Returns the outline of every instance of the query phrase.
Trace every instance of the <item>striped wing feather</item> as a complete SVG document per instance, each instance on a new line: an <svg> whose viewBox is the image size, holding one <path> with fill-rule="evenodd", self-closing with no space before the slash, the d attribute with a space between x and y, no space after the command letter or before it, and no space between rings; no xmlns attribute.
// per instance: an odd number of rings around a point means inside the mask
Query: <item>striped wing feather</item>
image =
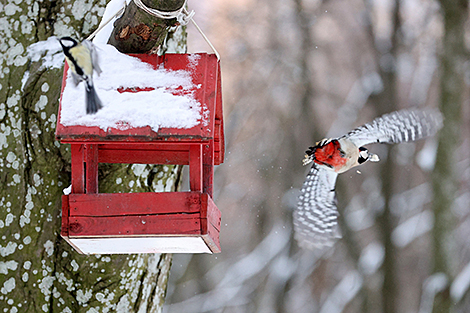
<svg viewBox="0 0 470 313"><path fill-rule="evenodd" d="M332 246L336 238L340 237L337 225L337 220L338 212L336 207L335 190L336 179L338 174L332 171L327 170L313 164L311 169L307 176L302 188L297 208L294 212L294 221L295 237L301 247L310 248L321 248L325 246Z"/></svg>
<svg viewBox="0 0 470 313"><path fill-rule="evenodd" d="M355 129L348 133L345 137L352 141L357 147L373 143L397 143L418 140L435 134L442 126L442 116L440 112L436 110L429 109L427 110L403 110L390 113L377 118L370 123L366 124Z"/></svg>

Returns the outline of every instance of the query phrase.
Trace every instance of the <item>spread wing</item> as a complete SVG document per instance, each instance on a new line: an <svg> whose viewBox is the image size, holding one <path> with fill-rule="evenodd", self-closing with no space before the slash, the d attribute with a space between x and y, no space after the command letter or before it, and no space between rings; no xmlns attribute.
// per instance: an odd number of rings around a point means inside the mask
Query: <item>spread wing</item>
<svg viewBox="0 0 470 313"><path fill-rule="evenodd" d="M295 233L295 237L298 242L299 246L312 249L315 248L321 248L325 246L332 246L336 238L340 237L337 224L337 220L338 212L336 207L335 188L337 173L322 168L315 164L313 164L311 169L307 176L302 188L297 208L294 212L293 218Z"/></svg>
<svg viewBox="0 0 470 313"><path fill-rule="evenodd" d="M430 109L426 110L403 110L390 113L377 118L370 123L361 126L353 130L344 136L353 142L358 147L372 143L397 143L421 139L435 134L442 126L443 119L441 113L437 110Z"/></svg>

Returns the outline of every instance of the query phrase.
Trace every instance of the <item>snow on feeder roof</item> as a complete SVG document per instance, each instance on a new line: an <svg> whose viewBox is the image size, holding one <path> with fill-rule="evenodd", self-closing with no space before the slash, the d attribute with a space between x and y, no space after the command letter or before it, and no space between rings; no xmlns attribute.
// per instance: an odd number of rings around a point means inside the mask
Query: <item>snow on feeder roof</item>
<svg viewBox="0 0 470 313"><path fill-rule="evenodd" d="M84 107L85 84L80 84L76 87L72 82L70 71L62 95L61 124L65 126L81 125L86 126L96 126L104 130L124 124L134 127L140 127L149 126L155 133L160 127L173 128L191 128L198 124L203 117L201 113L201 105L194 97L195 92L202 85L194 86L191 73L196 68L200 55L188 55L188 68L174 71L170 71L161 67L155 70L149 63L143 62L137 58L119 52L111 45L96 45L99 57L99 61L102 73L93 77L95 88L103 104L103 108L93 115L87 115ZM144 92L119 92L123 90L132 90L136 88L148 90Z"/></svg>
<svg viewBox="0 0 470 313"><path fill-rule="evenodd" d="M85 114L84 83L74 87L70 74L64 77L56 136L62 140L77 139L85 134L90 138L94 136L111 139L112 135L122 135L131 134L154 138L175 134L188 137L195 136L201 138L213 137L214 122L222 119L221 105L215 106L217 92L208 81L216 79L220 80L217 58L213 55L204 53L192 54L167 54L163 56L151 55L125 55L118 52L114 47L107 45L97 45L100 57L100 65L102 72L100 76L95 74L93 78L96 91L104 106L95 114Z"/></svg>

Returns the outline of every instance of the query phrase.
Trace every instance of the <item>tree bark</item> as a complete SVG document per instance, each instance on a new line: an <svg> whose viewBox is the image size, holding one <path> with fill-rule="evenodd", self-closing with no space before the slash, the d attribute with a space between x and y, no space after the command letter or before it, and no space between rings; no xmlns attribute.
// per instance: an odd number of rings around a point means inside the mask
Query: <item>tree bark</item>
<svg viewBox="0 0 470 313"><path fill-rule="evenodd" d="M435 167L433 175L433 189L434 193L433 206L435 217L435 224L433 230L434 252L433 258L434 262L434 272L443 272L451 279L452 275L452 266L449 258L452 254L452 245L451 232L454 227L451 210L458 188L458 177L455 167L455 153L458 149L461 135L460 127L463 97L465 88L464 75L464 63L468 56L465 46L464 34L468 13L468 1L454 1L440 0L444 25L444 34L442 45L440 72L440 109L444 116L444 125L439 134L439 140ZM436 295L433 312L450 312L452 305L448 287Z"/></svg>
<svg viewBox="0 0 470 313"><path fill-rule="evenodd" d="M0 310L11 312L161 312L163 305L172 256L161 254L84 256L77 253L60 237L62 189L70 185L70 147L55 140L55 130L63 69L48 68L42 60L35 62L28 60L26 48L33 43L44 40L53 35L59 37L69 35L83 39L96 27L104 8L100 1L90 2L40 1L32 5L25 2L1 2L0 6L0 177L2 184L0 195ZM176 190L180 167L140 165L100 165L100 189L104 192L128 192ZM171 1L156 1L163 4Z"/></svg>

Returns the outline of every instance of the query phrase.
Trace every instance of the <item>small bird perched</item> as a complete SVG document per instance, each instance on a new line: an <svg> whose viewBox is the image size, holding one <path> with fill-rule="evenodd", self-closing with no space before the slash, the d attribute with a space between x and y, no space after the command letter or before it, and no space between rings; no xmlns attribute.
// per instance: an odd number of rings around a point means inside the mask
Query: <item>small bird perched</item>
<svg viewBox="0 0 470 313"><path fill-rule="evenodd" d="M69 67L72 72L72 78L76 87L81 81L85 81L86 97L86 114L95 114L102 106L102 104L96 93L93 83L92 77L95 70L99 76L101 72L98 62L98 56L95 47L91 41L85 40L81 43L79 43L74 39L70 37L61 37L59 40L65 55Z"/></svg>
<svg viewBox="0 0 470 313"><path fill-rule="evenodd" d="M306 165L313 162L312 168L308 174L302 188L298 204L293 217L295 233L295 237L301 247L311 248L320 248L333 245L336 238L340 238L337 222L338 211L336 207L335 186L337 175L368 161L378 162L380 158L375 154L371 153L363 146L372 143L397 143L418 140L435 134L442 126L442 114L436 110L402 110L383 115L369 123L355 129L343 136L335 139L323 139L307 150L302 165Z"/></svg>

